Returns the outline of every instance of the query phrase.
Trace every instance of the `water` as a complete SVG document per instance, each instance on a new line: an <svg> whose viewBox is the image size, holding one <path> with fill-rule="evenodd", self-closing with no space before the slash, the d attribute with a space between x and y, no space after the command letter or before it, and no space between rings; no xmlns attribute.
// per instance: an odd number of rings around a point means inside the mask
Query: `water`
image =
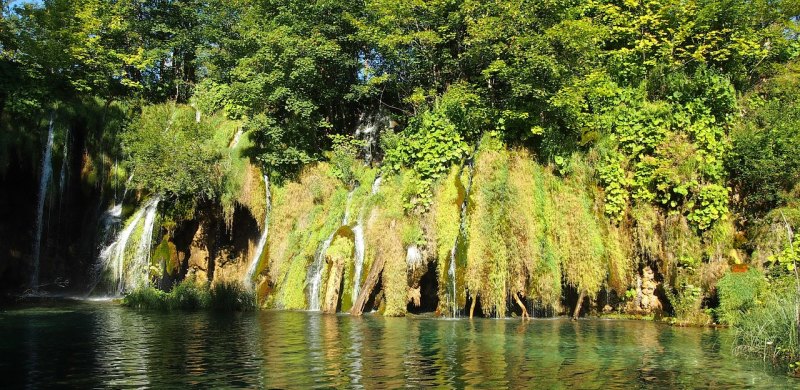
<svg viewBox="0 0 800 390"><path fill-rule="evenodd" d="M457 252L460 240L465 239L467 230L466 227L469 197L471 189L474 170L474 160L470 159L467 164L469 177L464 199L461 205L459 230L450 253L450 261L448 269L448 274L451 284L448 288L447 295L447 304L451 307L452 313L452 317L457 318L459 313L458 293L456 267L457 257Z"/></svg>
<svg viewBox="0 0 800 390"><path fill-rule="evenodd" d="M354 305L358 298L360 292L361 278L363 271L363 266L366 248L363 226L363 223L365 208L360 211L356 225L352 229L354 237L354 273L352 297L352 304ZM377 176L374 181L371 188L371 195L373 196L378 193L382 179L381 176Z"/></svg>
<svg viewBox="0 0 800 390"><path fill-rule="evenodd" d="M66 186L66 182L68 170L68 161L69 129L67 128L64 139L63 153L61 167L59 177L59 201L63 204L64 193Z"/></svg>
<svg viewBox="0 0 800 390"><path fill-rule="evenodd" d="M128 223L115 240L101 251L97 268L98 275L108 270L116 290L112 292L118 295L133 288L147 284L148 278L148 269L152 237L159 198L155 197L149 200L136 211ZM143 220L143 224L139 243L131 258L128 248L128 243ZM112 208L109 212L109 219L118 218L121 212L121 208ZM96 280L98 283L101 277L97 275ZM129 263L126 268L126 256Z"/></svg>
<svg viewBox="0 0 800 390"><path fill-rule="evenodd" d="M271 209L271 200L270 183L267 174L263 175L265 187L266 210L265 213L264 227L253 255L248 266L245 276L244 285L250 287L253 281L252 280L267 242L269 229L269 217Z"/></svg>
<svg viewBox="0 0 800 390"><path fill-rule="evenodd" d="M314 260L308 271L308 278L309 282L308 293L309 310L316 311L320 311L320 289L322 282L322 276L324 272L325 259L325 255L333 240L336 232L334 231L321 245L316 252ZM353 194L355 190L351 190L348 194L346 202L344 215L341 226L345 226L349 224L350 206Z"/></svg>
<svg viewBox="0 0 800 390"><path fill-rule="evenodd" d="M52 150L54 139L54 125L55 113L51 113L48 131L48 135L44 150L42 161L42 168L39 186L39 196L37 206L36 230L33 247L33 271L31 274L31 288L33 292L38 292L39 284L40 255L41 253L41 239L43 227L43 222L44 210L48 188L52 174Z"/></svg>
<svg viewBox="0 0 800 390"><path fill-rule="evenodd" d="M353 288L351 296L353 301L350 303L354 305L360 292L361 279L363 271L363 266L366 247L364 233L361 223L359 223L353 227L354 243L354 265Z"/></svg>
<svg viewBox="0 0 800 390"><path fill-rule="evenodd" d="M4 388L57 386L79 388L182 388L192 386L211 388L301 388L318 387L355 388L440 387L609 389L614 388L760 388L769 389L798 388L800 382L757 361L737 359L730 352L728 331L670 327L648 322L588 320L573 322L564 319L523 321L515 320L448 320L419 317L387 318L372 316L325 315L311 312L262 312L234 314L200 312L167 314L133 311L109 302L86 302L0 312L0 371Z"/></svg>

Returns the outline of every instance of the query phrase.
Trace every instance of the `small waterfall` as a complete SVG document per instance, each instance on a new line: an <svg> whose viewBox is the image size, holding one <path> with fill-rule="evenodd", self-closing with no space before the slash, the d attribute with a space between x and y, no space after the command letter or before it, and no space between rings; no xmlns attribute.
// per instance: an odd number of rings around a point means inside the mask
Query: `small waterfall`
<svg viewBox="0 0 800 390"><path fill-rule="evenodd" d="M244 129L240 128L239 129L235 134L229 146L230 150L231 149L237 148L236 147L240 141L241 137L243 134L243 130Z"/></svg>
<svg viewBox="0 0 800 390"><path fill-rule="evenodd" d="M37 205L36 234L35 232L33 251L33 271L31 277L31 288L33 292L38 292L39 284L40 257L41 251L41 240L43 225L44 208L46 200L47 190L52 174L52 149L54 138L54 124L55 114L53 111L50 118L47 141L44 150L44 155L42 161L42 169L39 186L39 197Z"/></svg>
<svg viewBox="0 0 800 390"><path fill-rule="evenodd" d="M452 309L452 318L458 317L459 312L458 301L458 297L457 276L456 272L457 264L457 256L458 246L461 240L465 238L467 233L466 228L468 202L472 184L474 169L474 157L467 162L469 179L465 191L465 197L461 205L460 216L460 221L459 232L456 238L450 253L450 263L448 269L448 276L451 282L449 287L447 303Z"/></svg>
<svg viewBox="0 0 800 390"><path fill-rule="evenodd" d="M160 200L157 196L147 207L145 213L143 229L135 255L133 259L134 261L128 283L128 288L135 288L147 286L149 283L149 265L151 256L152 242L152 238L155 225L158 204Z"/></svg>
<svg viewBox="0 0 800 390"><path fill-rule="evenodd" d="M361 276L363 271L363 265L365 253L365 244L363 228L360 223L353 228L354 238L354 270L353 283L352 302L354 305L360 291Z"/></svg>
<svg viewBox="0 0 800 390"><path fill-rule="evenodd" d="M360 124L356 130L355 133L356 138L364 141L363 154L365 163L370 164L375 158L376 151L378 150L378 145L381 131L390 124L390 119L386 116L380 113L370 115L362 114L360 120Z"/></svg>
<svg viewBox="0 0 800 390"><path fill-rule="evenodd" d="M154 229L157 206L160 200L157 196L147 202L133 214L129 222L113 242L102 250L99 257L98 273L109 270L116 286L115 294L120 294L132 288L139 287L147 284L147 278L153 229ZM143 220L142 233L130 267L130 272L126 273L125 260L129 241L136 231ZM121 211L121 205L110 209L109 218L119 218Z"/></svg>
<svg viewBox="0 0 800 390"><path fill-rule="evenodd" d="M382 181L382 177L378 175L373 183L371 190L371 195L374 195L378 193L380 186L380 185Z"/></svg>
<svg viewBox="0 0 800 390"><path fill-rule="evenodd" d="M244 283L246 287L251 287L253 277L257 268L264 249L267 243L269 227L271 207L271 197L270 184L268 175L264 174L263 176L265 185L266 209L265 214L264 227L256 248L254 254L249 263L245 277Z"/></svg>
<svg viewBox="0 0 800 390"><path fill-rule="evenodd" d="M320 311L320 289L325 260L325 254L333 241L336 230L322 243L315 255L314 261L309 269L308 277L309 281L309 310L316 311ZM344 226L348 224L349 220L349 210L353 194L355 190L352 190L348 193L343 220L341 225Z"/></svg>
<svg viewBox="0 0 800 390"><path fill-rule="evenodd" d="M365 254L365 243L363 225L364 211L362 208L357 224L353 227L354 241L354 268L353 285L352 302L354 305L360 292L361 277L363 270L363 266ZM377 176L372 184L371 193L374 196L379 190L382 178L381 176Z"/></svg>

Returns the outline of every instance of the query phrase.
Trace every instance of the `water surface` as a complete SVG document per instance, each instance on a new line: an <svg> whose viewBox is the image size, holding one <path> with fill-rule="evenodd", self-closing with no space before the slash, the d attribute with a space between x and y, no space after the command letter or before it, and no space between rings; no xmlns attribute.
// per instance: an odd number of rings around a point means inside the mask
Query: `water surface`
<svg viewBox="0 0 800 390"><path fill-rule="evenodd" d="M514 319L446 320L420 317L387 318L371 315L360 317L302 312L210 313L154 313L127 309L110 302L86 302L0 311L0 376L4 388L37 387L60 385L83 388L172 387L199 385L206 387L292 387L383 388L400 386L582 388L799 388L800 382L757 361L739 359L731 354L729 331L671 327L648 322L628 321L544 319L525 322Z"/></svg>

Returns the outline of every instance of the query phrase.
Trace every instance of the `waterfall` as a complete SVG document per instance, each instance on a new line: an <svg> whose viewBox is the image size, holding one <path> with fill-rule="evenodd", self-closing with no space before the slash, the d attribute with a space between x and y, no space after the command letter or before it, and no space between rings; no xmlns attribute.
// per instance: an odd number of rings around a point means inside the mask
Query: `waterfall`
<svg viewBox="0 0 800 390"><path fill-rule="evenodd" d="M133 259L134 261L127 285L128 288L135 288L147 286L149 283L149 268L151 255L152 241L152 237L155 225L158 204L160 200L157 196L146 208L142 233L137 250Z"/></svg>
<svg viewBox="0 0 800 390"><path fill-rule="evenodd" d="M116 288L115 293L120 294L132 288L139 287L147 284L151 244L157 208L160 198L153 197L134 213L129 222L113 242L102 250L99 257L99 272L106 270L110 271ZM126 273L125 260L129 241L143 220L142 232L130 266L130 272ZM118 218L121 211L121 206L114 206L108 216Z"/></svg>
<svg viewBox="0 0 800 390"><path fill-rule="evenodd" d="M271 209L271 197L270 184L268 175L264 174L263 176L265 185L265 191L266 207L264 225L263 230L255 250L254 254L249 263L245 277L244 283L247 288L251 286L253 277L257 268L268 238L269 224L270 220L269 220Z"/></svg>
<svg viewBox="0 0 800 390"><path fill-rule="evenodd" d="M355 134L356 138L361 139L364 141L363 151L365 163L369 164L373 160L374 150L377 149L378 137L379 134L378 123L380 121L362 114L360 120L363 123L356 129Z"/></svg>
<svg viewBox="0 0 800 390"><path fill-rule="evenodd" d="M37 205L36 234L35 232L33 251L33 272L31 278L31 288L33 292L38 292L39 284L40 257L41 249L41 240L43 225L44 208L46 200L47 190L52 174L52 149L54 138L54 121L55 113L52 111L50 119L47 139L44 150L44 155L42 161L42 169L39 186L39 197Z"/></svg>
<svg viewBox="0 0 800 390"><path fill-rule="evenodd" d="M361 277L363 270L363 265L365 254L365 243L363 225L364 210L362 209L357 222L353 228L354 240L354 267L353 286L352 301L354 305L360 292ZM371 193L374 196L378 191L382 180L381 176L377 176L372 184Z"/></svg>
<svg viewBox="0 0 800 390"><path fill-rule="evenodd" d="M63 150L63 157L60 171L59 180L59 197L60 201L63 201L64 192L66 183L67 170L68 162L68 155L69 135L69 131L67 128L65 135Z"/></svg>
<svg viewBox="0 0 800 390"><path fill-rule="evenodd" d="M309 281L309 310L316 311L320 311L320 289L325 260L325 254L333 241L336 231L334 231L322 244L315 254L314 261L309 269L308 277ZM347 225L349 221L349 208L355 188L348 193L343 220L341 226Z"/></svg>
<svg viewBox="0 0 800 390"><path fill-rule="evenodd" d="M465 196L460 208L460 221L459 230L450 253L450 263L448 269L448 276L450 280L448 303L451 307L452 311L452 315L454 318L458 316L457 277L456 270L457 264L457 252L459 243L467 234L466 230L467 212L469 196L471 189L474 170L474 157L468 161L468 173L469 177L467 186L465 190Z"/></svg>
<svg viewBox="0 0 800 390"><path fill-rule="evenodd" d="M237 148L236 147L240 141L240 139L243 134L243 130L244 129L240 128L239 129L235 134L229 146L230 150L231 149Z"/></svg>

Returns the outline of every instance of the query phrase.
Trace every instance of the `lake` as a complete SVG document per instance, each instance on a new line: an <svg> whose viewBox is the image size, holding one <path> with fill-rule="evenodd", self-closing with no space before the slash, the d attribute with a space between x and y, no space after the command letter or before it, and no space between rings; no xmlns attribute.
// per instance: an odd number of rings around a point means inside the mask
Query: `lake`
<svg viewBox="0 0 800 390"><path fill-rule="evenodd" d="M0 313L0 371L4 388L63 386L83 388L182 387L197 385L216 388L293 387L380 388L437 386L441 387L629 388L798 388L800 382L757 360L742 359L732 355L729 330L678 328L645 321L542 319L524 322L518 319L440 319L427 317L385 318L378 316L325 315L311 312L267 311L248 313L177 312L167 313L142 312L122 307L112 302L72 302L6 309Z"/></svg>

